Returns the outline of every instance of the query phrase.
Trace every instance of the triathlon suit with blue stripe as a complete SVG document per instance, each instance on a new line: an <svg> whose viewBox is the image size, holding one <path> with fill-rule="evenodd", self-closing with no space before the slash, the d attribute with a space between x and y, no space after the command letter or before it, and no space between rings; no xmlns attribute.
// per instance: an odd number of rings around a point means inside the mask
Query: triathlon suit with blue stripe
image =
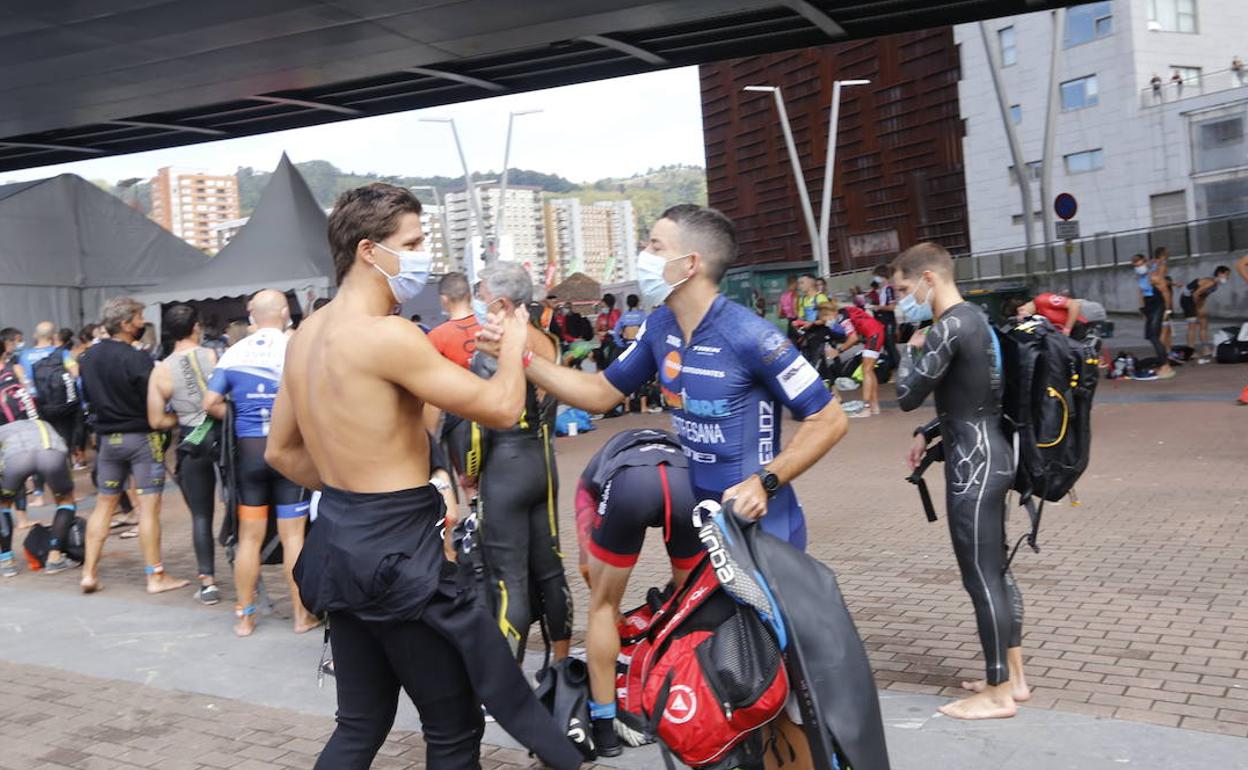
<svg viewBox="0 0 1248 770"><path fill-rule="evenodd" d="M741 482L773 460L781 446L781 407L787 407L800 420L821 411L832 399L813 367L804 359L782 331L752 311L720 295L686 342L673 314L665 305L648 316L633 345L604 371L607 381L623 394L633 393L657 372L662 393L672 410L672 427L689 459L693 484L699 499L720 499L724 490ZM803 511L792 488L786 484L778 490L761 522L763 529L804 550L807 541Z"/></svg>
<svg viewBox="0 0 1248 770"><path fill-rule="evenodd" d="M1020 645L1023 610L1021 595L1008 568L1006 532L1006 500L1015 472L1013 447L1002 428L1003 365L999 340L982 309L964 301L946 310L928 331L921 356L908 347L900 355L897 384L898 401L904 412L916 409L934 391L937 417L921 429L929 442L940 435L945 458L947 518L956 559L974 608L980 640L985 654L988 684L995 685L1008 681L1007 650Z"/></svg>
<svg viewBox="0 0 1248 770"><path fill-rule="evenodd" d="M278 519L304 517L309 511L308 493L304 489L280 475L265 462L264 457L272 410L281 378L287 342L286 334L276 329L267 328L259 330L227 350L214 369L207 390L230 398L234 404L240 511L241 518L257 518L267 515L266 508L274 506Z"/></svg>

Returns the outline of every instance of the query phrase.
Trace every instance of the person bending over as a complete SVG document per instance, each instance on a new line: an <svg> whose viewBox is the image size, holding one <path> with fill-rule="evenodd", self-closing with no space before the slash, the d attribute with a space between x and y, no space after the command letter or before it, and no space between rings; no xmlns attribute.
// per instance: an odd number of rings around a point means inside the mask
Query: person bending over
<svg viewBox="0 0 1248 770"><path fill-rule="evenodd" d="M896 391L901 409L909 412L921 406L928 395L934 392L937 418L916 430L908 459L912 470L921 462L927 443L939 436L944 449L948 527L964 586L972 600L987 673L985 681L962 684L975 694L939 709L948 716L964 719L1014 717L1017 703L1031 697L1024 678L1021 643L1022 599L1007 563L1008 546L1005 533L1006 499L1014 477L1014 451L1002 428L1003 363L999 343L986 315L978 307L964 301L955 284L952 257L935 243L921 243L902 253L894 263L894 282L900 298L897 309L914 325L934 318L930 331L914 333L900 359Z"/></svg>
<svg viewBox="0 0 1248 770"><path fill-rule="evenodd" d="M615 668L621 642L616 624L622 599L649 528L661 528L671 566L673 584L679 589L701 556L702 548L689 514L696 505L686 457L674 435L662 430L634 429L616 434L594 454L581 475L576 492L576 513L581 551L586 554L585 576L591 591L586 641L591 693L590 712L594 741L600 756L615 757L622 751L613 726L616 713Z"/></svg>
<svg viewBox="0 0 1248 770"><path fill-rule="evenodd" d="M1088 330L1086 318L1081 315L1083 304L1081 300L1067 297L1061 294L1046 292L1033 296L1021 296L1008 299L1003 305L1003 315L1007 318L1022 318L1039 315L1045 318L1066 335L1078 339L1085 338Z"/></svg>
<svg viewBox="0 0 1248 770"><path fill-rule="evenodd" d="M837 301L831 299L819 307L821 314L830 310L836 323L846 335L846 339L835 347L837 355L862 342L863 399L869 407L857 413L853 417L869 417L880 413L876 368L884 346L885 330L883 325L864 309L853 305L839 308L839 317Z"/></svg>
<svg viewBox="0 0 1248 770"><path fill-rule="evenodd" d="M1229 281L1231 271L1229 266L1222 265L1215 269L1213 276L1195 279L1186 284L1180 295L1180 303L1188 324L1187 341L1189 346L1196 349L1198 353L1205 352L1211 347L1208 328L1209 324L1206 303L1210 296Z"/></svg>

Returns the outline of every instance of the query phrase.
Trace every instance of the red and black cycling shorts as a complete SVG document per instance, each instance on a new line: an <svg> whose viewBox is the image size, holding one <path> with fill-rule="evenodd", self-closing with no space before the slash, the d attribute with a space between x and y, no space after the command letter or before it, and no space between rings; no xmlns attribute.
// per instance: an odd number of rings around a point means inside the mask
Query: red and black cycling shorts
<svg viewBox="0 0 1248 770"><path fill-rule="evenodd" d="M678 569L691 569L703 551L690 515L697 502L687 469L661 464L656 466L631 466L620 469L604 486L597 510L590 527L589 551L595 558L612 566L626 568L634 566L641 551L647 529L654 527L663 529L665 546L674 567Z"/></svg>

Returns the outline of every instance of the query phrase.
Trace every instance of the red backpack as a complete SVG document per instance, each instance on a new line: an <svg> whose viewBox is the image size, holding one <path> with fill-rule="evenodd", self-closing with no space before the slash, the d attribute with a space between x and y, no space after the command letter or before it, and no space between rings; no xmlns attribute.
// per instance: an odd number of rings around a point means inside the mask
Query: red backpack
<svg viewBox="0 0 1248 770"><path fill-rule="evenodd" d="M780 643L773 630L752 608L739 604L723 589L709 558L704 555L677 594L655 611L643 636L634 632L622 652L630 656L623 691L618 695L622 714L642 717L667 750L691 768L729 768L738 766L749 735L778 716L788 698L789 686ZM626 617L635 632L644 621L649 607Z"/></svg>

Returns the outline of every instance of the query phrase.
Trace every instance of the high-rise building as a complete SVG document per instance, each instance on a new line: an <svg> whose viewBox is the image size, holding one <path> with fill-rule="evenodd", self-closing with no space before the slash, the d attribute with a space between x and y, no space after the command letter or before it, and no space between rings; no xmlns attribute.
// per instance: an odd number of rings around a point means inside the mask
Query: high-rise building
<svg viewBox="0 0 1248 770"><path fill-rule="evenodd" d="M701 65L700 71L709 204L735 220L740 250L738 265L812 260L811 241L772 94L742 91L746 86L779 86L785 102L817 221L820 213L833 84L837 79L870 79L870 84L843 88L829 223L830 268L835 271L870 267L892 259L900 249L923 240L937 240L956 252L969 246L958 98L958 55L951 28L945 27Z"/></svg>
<svg viewBox="0 0 1248 770"><path fill-rule="evenodd" d="M240 218L240 211L237 179L235 175L212 175L201 171L164 167L159 170L158 175L151 180L151 210L149 217L194 247L211 254L219 250L217 233L213 231L213 226Z"/></svg>
<svg viewBox="0 0 1248 770"><path fill-rule="evenodd" d="M604 284L631 279L637 245L636 222L632 204L627 200L598 202L590 205L574 198L547 200L545 215L547 252L555 268L556 280L561 280L579 271Z"/></svg>
<svg viewBox="0 0 1248 770"><path fill-rule="evenodd" d="M432 273L442 274L463 269L459 261L454 259L448 250L443 228L443 207L431 204L422 204L422 223L425 235L424 247L432 255Z"/></svg>
<svg viewBox="0 0 1248 770"><path fill-rule="evenodd" d="M1213 0L1115 0L1068 7L1058 43L1056 122L1050 163L1052 195L1065 191L1077 197L1081 236L1170 224L1248 211L1248 70L1233 70L1234 57L1248 54L1243 32L1248 29L1248 3ZM966 127L963 141L972 244L976 252L1015 248L1026 244L1020 190L979 24L956 25L954 33L962 56L961 111ZM1008 117L1020 146L1034 210L1034 242L1044 242L1042 213L1054 203L1039 197L1054 26L1049 12L1044 11L986 21L987 42L1000 62Z"/></svg>
<svg viewBox="0 0 1248 770"><path fill-rule="evenodd" d="M543 267L546 262L546 241L544 233L540 188L532 186L508 186L506 193L506 204L503 240L498 246L499 258L517 261L527 266L533 275L535 285L544 284ZM462 271L470 233L477 270L482 266L482 232L471 211L471 204L465 191L447 193L443 199L446 208L449 233L447 240L452 262ZM477 189L485 222L485 238L492 239L496 231L496 217L500 207L501 191L496 183L478 185Z"/></svg>

